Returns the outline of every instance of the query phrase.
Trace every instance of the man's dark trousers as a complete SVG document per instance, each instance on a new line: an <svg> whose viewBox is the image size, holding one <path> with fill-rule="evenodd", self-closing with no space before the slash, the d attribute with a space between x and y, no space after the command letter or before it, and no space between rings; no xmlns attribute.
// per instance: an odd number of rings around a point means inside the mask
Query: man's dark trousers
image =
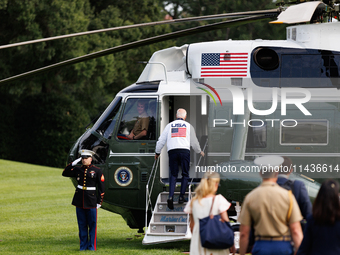
<svg viewBox="0 0 340 255"><path fill-rule="evenodd" d="M76 211L78 222L79 231L80 245L80 250L96 250L96 236L97 232L96 228L97 218L97 208L81 209L83 208L76 207Z"/></svg>
<svg viewBox="0 0 340 255"><path fill-rule="evenodd" d="M169 160L170 175L169 182L169 198L173 197L179 170L179 165L181 165L182 171L182 177L180 194L183 195L185 194L189 178L190 156L190 150L184 149L174 149L169 151L168 150Z"/></svg>

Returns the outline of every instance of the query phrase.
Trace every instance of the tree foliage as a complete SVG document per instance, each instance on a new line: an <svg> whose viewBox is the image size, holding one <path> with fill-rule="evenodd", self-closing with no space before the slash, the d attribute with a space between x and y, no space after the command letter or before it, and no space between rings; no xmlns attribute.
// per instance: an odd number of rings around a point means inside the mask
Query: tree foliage
<svg viewBox="0 0 340 255"><path fill-rule="evenodd" d="M67 153L71 145L82 132L89 121L105 109L116 93L124 87L136 81L144 66L135 63L141 60L147 60L158 47L168 47L169 42L156 45L145 46L143 50L132 50L91 60L8 84L0 87L0 93L7 99L0 104L0 111L6 111L2 116L8 117L0 129L0 134L4 136L9 135L13 139L1 139L3 147L0 151L1 157L27 162L53 166L64 166ZM55 0L0 0L0 45L66 34L158 20L162 20L162 14L157 2L150 0L145 0L134 3L123 1ZM0 55L0 78L4 78L69 59L112 47L170 30L167 26L126 30L119 32L102 33L91 35L58 40L1 50Z"/></svg>
<svg viewBox="0 0 340 255"><path fill-rule="evenodd" d="M90 121L85 109L77 102L64 95L52 94L54 93L44 94L39 94L26 97L18 106L15 115L14 127L17 133L15 137L16 143L15 149L16 153L14 159L18 161L22 161L30 163L53 166L59 166L62 161L64 164L67 158L67 153L72 145L84 131L84 123L89 123Z"/></svg>
<svg viewBox="0 0 340 255"><path fill-rule="evenodd" d="M147 61L156 50L193 42L226 39L283 39L285 30L268 27L266 23L258 23L225 30L204 33L171 41L158 43L90 60L15 82L0 86L0 95L3 99L0 103L2 122L0 126L0 157L8 159L59 167L64 166L68 150L91 120L104 110L117 92L126 86L136 81L144 67L139 61ZM271 0L260 1L184 0L163 1L153 0L128 1L122 0L0 0L0 45L85 31L162 20L169 14L174 18L263 9L269 9L275 7ZM0 79L8 77L76 57L146 38L189 27L205 24L211 21L185 23L171 26L164 25L117 31L63 39L0 50Z"/></svg>

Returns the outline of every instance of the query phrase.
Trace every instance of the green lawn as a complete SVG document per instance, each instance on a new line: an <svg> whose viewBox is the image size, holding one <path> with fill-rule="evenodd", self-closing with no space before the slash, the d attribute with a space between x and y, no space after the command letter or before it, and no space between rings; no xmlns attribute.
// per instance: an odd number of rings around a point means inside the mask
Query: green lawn
<svg viewBox="0 0 340 255"><path fill-rule="evenodd" d="M75 190L69 179L61 176L62 169L38 166L4 160L0 160L0 254L75 254L84 253L79 251L79 242L75 207L70 204ZM189 250L190 241L146 246L142 245L142 236L137 236L137 230L129 228L121 216L99 209L98 213L97 242L97 250L95 254L180 254Z"/></svg>

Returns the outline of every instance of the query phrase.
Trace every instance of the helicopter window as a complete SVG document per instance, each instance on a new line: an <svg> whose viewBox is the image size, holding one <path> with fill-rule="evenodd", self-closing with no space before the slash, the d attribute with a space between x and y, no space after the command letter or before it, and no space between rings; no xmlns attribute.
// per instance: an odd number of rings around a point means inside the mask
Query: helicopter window
<svg viewBox="0 0 340 255"><path fill-rule="evenodd" d="M299 87L339 87L339 80L338 82L339 75L339 68L340 56L323 51L318 54L282 55L282 61L281 78L285 78L281 82L281 86L284 87L294 86ZM298 78L296 79L290 79L292 78Z"/></svg>
<svg viewBox="0 0 340 255"><path fill-rule="evenodd" d="M144 98L140 99L136 98L131 98L126 101L126 103L122 119L121 118L120 124L117 135L117 138L123 140L156 140L156 130L157 108L157 98Z"/></svg>
<svg viewBox="0 0 340 255"><path fill-rule="evenodd" d="M322 77L326 77L331 76L327 74L327 70L334 67L337 69L337 64L330 61L330 56L313 55L311 54L309 55L282 55L282 65L281 76L284 78L288 78L290 77L295 78Z"/></svg>
<svg viewBox="0 0 340 255"><path fill-rule="evenodd" d="M250 123L250 125L251 125L248 130L247 140L247 144L246 147L249 148L266 148L267 146L267 123L264 121L259 121L255 120Z"/></svg>
<svg viewBox="0 0 340 255"><path fill-rule="evenodd" d="M95 125L94 128L99 134L108 139L110 139L112 135L115 125L118 116L118 112L120 108L121 104L122 97L118 97L114 99L114 100L108 108L100 118Z"/></svg>
<svg viewBox="0 0 340 255"><path fill-rule="evenodd" d="M250 71L253 82L257 85L263 87L292 87L311 88L315 87L324 88L328 87L333 88L340 88L340 74L339 70L340 62L340 52L334 51L311 49L305 49L283 48L275 47L267 48L261 47L253 50L252 57L252 63L250 67ZM291 38L294 37L294 29L292 29L290 33Z"/></svg>
<svg viewBox="0 0 340 255"><path fill-rule="evenodd" d="M311 144L326 145L328 142L328 120L300 120L290 121L286 120L281 127L281 139L280 143L284 145L290 145L295 144L299 145L304 144Z"/></svg>

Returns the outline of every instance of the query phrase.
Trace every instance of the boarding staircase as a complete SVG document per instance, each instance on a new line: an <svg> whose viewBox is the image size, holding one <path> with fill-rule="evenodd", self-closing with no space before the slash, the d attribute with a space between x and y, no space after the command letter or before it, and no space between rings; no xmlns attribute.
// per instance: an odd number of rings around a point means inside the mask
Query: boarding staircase
<svg viewBox="0 0 340 255"><path fill-rule="evenodd" d="M148 227L143 240L143 244L154 244L158 243L175 241L186 240L191 239L191 233L189 227L189 219L188 215L183 211L187 203L185 202L182 204L178 204L179 192L175 192L173 199L174 199L174 209L170 210L167 206L168 192L161 192L158 196L152 216ZM189 196L189 192L187 192L184 197L188 201Z"/></svg>
<svg viewBox="0 0 340 255"><path fill-rule="evenodd" d="M174 209L170 210L167 206L167 200L170 192L161 192L158 196L154 208L152 207L151 196L158 166L159 166L159 157L154 163L146 187L146 200L145 223L145 235L143 240L143 244L154 244L178 241L191 239L191 233L189 225L189 215L184 212L184 208L188 202L184 202L183 204L178 204L179 192L175 192L173 197ZM189 185L188 192L186 192L184 197L186 201L190 201L194 193L191 192L191 188L194 179L192 179ZM238 248L239 236L238 230L235 234L235 247ZM152 215L149 225L147 225L148 219L148 212L150 208ZM237 202L236 210L239 215L240 207ZM207 140L206 140L203 151L205 151L207 144ZM202 158L202 157L198 160L198 166ZM234 218L237 221L238 216ZM176 182L176 186L180 184Z"/></svg>
<svg viewBox="0 0 340 255"><path fill-rule="evenodd" d="M174 209L170 210L167 206L167 200L170 192L161 192L158 196L154 208L152 207L151 196L156 175L157 167L159 164L159 159L156 159L152 168L146 188L146 197L145 226L145 235L143 240L143 244L153 244L192 239L191 238L191 232L189 228L189 216L184 211L187 202L178 205L179 192L175 192L173 198ZM189 192L185 193L184 197L186 201L189 201L192 197L191 188L192 183L189 184ZM147 225L148 219L148 212L150 208L152 215L149 225Z"/></svg>
<svg viewBox="0 0 340 255"><path fill-rule="evenodd" d="M178 204L179 192L175 192L173 198L174 209L170 210L167 206L167 200L170 192L160 192L157 198L154 210L152 207L151 196L156 175L156 171L159 160L155 160L148 182L146 186L146 197L145 226L145 235L143 240L143 244L154 244L186 240L190 240L192 236L189 225L189 215L184 212L184 208L188 202L184 202L183 204ZM239 224L237 221L241 208L241 207L237 201L235 208L238 216L232 216L228 218L235 219L235 223L231 223L232 227L234 225L238 226ZM191 187L193 184L193 178L189 185L189 188L184 197L186 201L190 201L194 193L191 192ZM239 232L238 230L234 232L235 236L235 248L239 249ZM148 215L149 205L152 213L152 216L148 226L147 224L148 220Z"/></svg>

